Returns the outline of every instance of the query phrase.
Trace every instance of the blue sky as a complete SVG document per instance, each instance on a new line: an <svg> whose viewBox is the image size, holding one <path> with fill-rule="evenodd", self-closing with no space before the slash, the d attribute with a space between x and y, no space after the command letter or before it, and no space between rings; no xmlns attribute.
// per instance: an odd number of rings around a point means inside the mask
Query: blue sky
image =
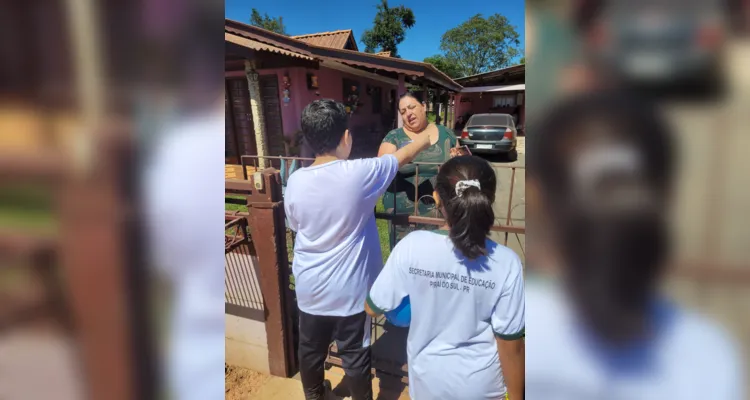
<svg viewBox="0 0 750 400"><path fill-rule="evenodd" d="M380 0L325 0L312 2L308 0L269 0L263 1L225 0L225 14L227 18L247 23L253 7L274 17L282 16L287 32L291 35L296 35L352 28L360 50L365 50L360 40L362 33L371 27ZM416 20L415 26L408 30L405 39L399 46L399 54L406 59L421 61L426 57L439 53L440 38L444 32L464 22L477 13L488 16L497 12L507 17L520 35L523 49L525 31L524 22L525 5L524 0L462 0L438 2L434 0L390 0L389 5L394 6L405 4L413 10Z"/></svg>

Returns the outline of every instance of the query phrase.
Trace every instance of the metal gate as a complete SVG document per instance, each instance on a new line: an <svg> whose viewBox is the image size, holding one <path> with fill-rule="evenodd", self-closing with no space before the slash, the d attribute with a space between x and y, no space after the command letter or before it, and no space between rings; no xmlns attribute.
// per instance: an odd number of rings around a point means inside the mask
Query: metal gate
<svg viewBox="0 0 750 400"><path fill-rule="evenodd" d="M261 172L259 179L245 180L225 180L226 203L242 206L242 211L225 212L225 313L265 322L266 326L269 369L274 376L292 377L297 371L297 309L293 291L290 286L291 281L286 238L283 231L284 221L281 188L278 171L267 169Z"/></svg>
<svg viewBox="0 0 750 400"><path fill-rule="evenodd" d="M225 214L225 312L232 315L264 322L265 318L264 312L265 306L260 286L258 263L249 235L247 218L236 213Z"/></svg>

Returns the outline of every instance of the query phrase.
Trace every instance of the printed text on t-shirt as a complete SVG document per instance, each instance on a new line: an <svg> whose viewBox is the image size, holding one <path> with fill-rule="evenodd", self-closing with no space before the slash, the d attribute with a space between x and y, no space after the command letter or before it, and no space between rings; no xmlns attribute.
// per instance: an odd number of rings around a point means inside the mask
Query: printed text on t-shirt
<svg viewBox="0 0 750 400"><path fill-rule="evenodd" d="M491 290L495 288L495 282L491 280L487 280L479 279L464 275L457 274L449 272L437 272L416 268L409 268L409 273L418 276L430 279L429 285L433 288L440 288L465 292L469 292L472 286L485 288Z"/></svg>

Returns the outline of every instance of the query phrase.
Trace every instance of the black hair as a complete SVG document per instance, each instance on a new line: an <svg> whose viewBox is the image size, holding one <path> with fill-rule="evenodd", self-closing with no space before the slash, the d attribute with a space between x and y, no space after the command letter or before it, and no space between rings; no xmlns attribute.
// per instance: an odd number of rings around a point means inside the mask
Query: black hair
<svg viewBox="0 0 750 400"><path fill-rule="evenodd" d="M570 178L567 173L571 155L567 150L583 139L582 132L588 122L599 121L606 125L608 132L602 133L627 140L643 154L649 184L665 192L670 189L673 182L675 158L671 132L667 123L661 116L652 101L629 92L617 92L605 91L578 95L572 98L565 99L553 106L547 115L529 131L527 142L527 157L528 173L540 183L542 191L552 197L564 195L571 186Z"/></svg>
<svg viewBox="0 0 750 400"><path fill-rule="evenodd" d="M440 167L436 180L436 189L444 208L446 219L450 228L449 236L457 250L467 258L473 260L487 254L486 239L494 222L494 212L492 207L495 198L496 184L495 172L488 162L475 156L460 156L451 159ZM456 183L465 180L477 180L482 188L477 188L473 186L466 188L460 196L456 192Z"/></svg>
<svg viewBox="0 0 750 400"><path fill-rule="evenodd" d="M423 100L422 92L416 93L414 93L410 91L405 92L399 96L398 101L399 101L405 98L410 97L421 103L425 102Z"/></svg>
<svg viewBox="0 0 750 400"><path fill-rule="evenodd" d="M337 148L348 126L349 117L345 109L344 105L333 100L328 99L314 100L303 109L301 120L301 127L306 141L316 155L325 154L332 152Z"/></svg>
<svg viewBox="0 0 750 400"><path fill-rule="evenodd" d="M596 22L602 15L606 0L577 0L573 8L573 13L572 18L575 29L580 33L584 33L591 29Z"/></svg>

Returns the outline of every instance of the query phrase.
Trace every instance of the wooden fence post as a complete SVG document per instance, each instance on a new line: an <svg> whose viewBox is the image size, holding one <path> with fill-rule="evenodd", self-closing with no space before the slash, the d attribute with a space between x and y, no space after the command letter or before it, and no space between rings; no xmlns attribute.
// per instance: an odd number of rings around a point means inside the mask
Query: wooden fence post
<svg viewBox="0 0 750 400"><path fill-rule="evenodd" d="M134 387L134 351L132 343L127 287L125 283L126 251L122 229L125 209L119 189L117 167L111 158L112 154L100 154L96 170L90 174L70 176L61 191L61 212L60 259L65 279L72 320L81 348L81 353L90 399L101 399L123 400L135 398L138 389Z"/></svg>
<svg viewBox="0 0 750 400"><path fill-rule="evenodd" d="M260 284L267 313L265 324L269 354L269 366L271 375L289 377L296 373L297 367L295 352L294 323L297 310L289 286L290 282L289 277L290 272L286 246L286 234L280 175L277 170L270 168L262 171L263 186L262 190L253 190L253 194L247 198L250 217L252 240L258 259L260 274Z"/></svg>

